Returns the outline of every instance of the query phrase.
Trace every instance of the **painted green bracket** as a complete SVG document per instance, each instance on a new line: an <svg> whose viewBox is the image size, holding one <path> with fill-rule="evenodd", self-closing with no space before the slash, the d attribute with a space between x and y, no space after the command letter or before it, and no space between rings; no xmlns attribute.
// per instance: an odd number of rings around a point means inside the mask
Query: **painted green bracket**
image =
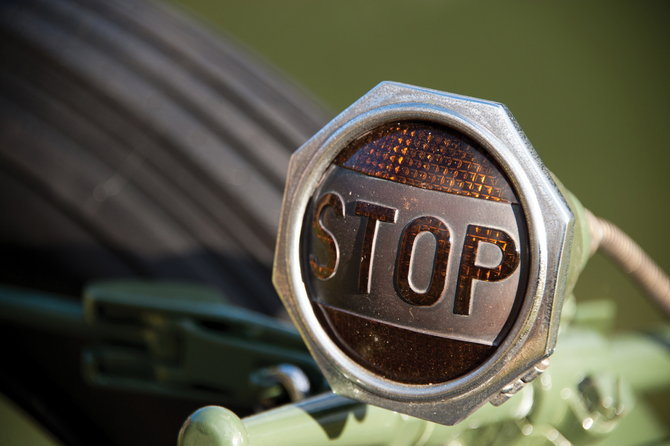
<svg viewBox="0 0 670 446"><path fill-rule="evenodd" d="M614 314L606 303L593 302L579 307L570 326L563 330L549 369L540 377L500 407L486 405L460 424L453 426L442 426L350 400L331 394L326 394L240 420L231 412L221 407L209 406L194 413L183 425L179 438L179 446L219 445L272 446L328 445L337 446L373 445L384 446L409 446L532 445L561 446L598 444L604 446L643 444L667 444L670 440L669 420L659 419L647 402L644 395L670 391L670 326L664 326L652 334L630 333L612 338L607 333L607 320Z"/></svg>
<svg viewBox="0 0 670 446"><path fill-rule="evenodd" d="M295 328L278 320L227 304L219 292L200 286L160 282L119 282L96 283L86 288L83 302L29 291L0 288L0 321L82 338L90 341L90 346L82 354L83 372L88 381L95 385L168 395L249 408L267 406L301 397L292 394L279 370L287 369L302 379L303 393L324 391L328 387Z"/></svg>

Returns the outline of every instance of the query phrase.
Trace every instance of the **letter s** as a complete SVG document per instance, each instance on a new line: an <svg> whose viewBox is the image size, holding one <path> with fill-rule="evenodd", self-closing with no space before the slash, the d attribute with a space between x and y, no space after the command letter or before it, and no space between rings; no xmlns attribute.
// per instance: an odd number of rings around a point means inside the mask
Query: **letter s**
<svg viewBox="0 0 670 446"><path fill-rule="evenodd" d="M338 195L330 192L323 195L317 203L314 215L313 226L314 236L323 243L326 248L328 257L325 265L320 265L315 255L310 254L309 261L315 275L322 280L328 280L336 273L339 261L339 247L333 235L324 225L322 219L326 207L330 206L338 216L344 217L344 204L342 198Z"/></svg>

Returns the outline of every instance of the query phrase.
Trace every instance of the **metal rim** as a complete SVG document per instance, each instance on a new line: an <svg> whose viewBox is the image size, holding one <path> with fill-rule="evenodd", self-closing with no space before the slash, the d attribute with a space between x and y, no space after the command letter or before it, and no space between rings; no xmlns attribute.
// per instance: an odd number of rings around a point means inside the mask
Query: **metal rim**
<svg viewBox="0 0 670 446"><path fill-rule="evenodd" d="M562 260L568 256L572 216L567 205L512 116L499 104L399 84L383 83L343 113L305 145L292 162L292 174L297 181L285 198L277 256L281 266L275 273L276 284L291 314L310 347L322 361L327 361L333 379L341 375L339 391L379 405L384 400L420 403L459 400L463 406L478 406L524 372L527 368L549 354L554 345L556 320L560 314L561 294L567 264ZM332 341L316 318L303 279L301 261L299 256L301 232L308 203L317 185L337 154L349 143L359 136L383 123L406 119L434 122L459 130L479 143L495 158L510 181L519 198L529 232L530 270L524 301L513 326L494 354L475 369L461 377L439 384L402 384L379 376L354 362ZM476 393L482 395L466 404L462 397ZM541 342L529 343L531 335L541 336ZM457 413L446 418L461 418Z"/></svg>
<svg viewBox="0 0 670 446"><path fill-rule="evenodd" d="M442 384L411 385L398 383L378 376L356 363L337 347L320 325L313 312L306 288L302 283L302 268L299 256L301 231L308 202L314 189L333 160L347 144L359 136L381 124L395 120L414 119L439 123L457 129L478 142L499 162L512 181L520 200L529 229L531 259L529 277L541 277L546 271L546 238L543 219L538 218L539 204L528 178L518 166L512 166L516 161L505 144L487 130L450 110L401 103L396 105L385 106L360 115L347 123L331 135L307 167L296 190L294 206L289 219L288 258L294 260L288 262L290 275L295 286L294 292L307 332L325 351L331 363L346 375L354 378L371 392L410 397L428 397L443 396L481 380L504 358L525 333L532 322L532 309L537 307L543 291L538 282L530 279L520 313L506 338L493 355L473 371L457 379Z"/></svg>

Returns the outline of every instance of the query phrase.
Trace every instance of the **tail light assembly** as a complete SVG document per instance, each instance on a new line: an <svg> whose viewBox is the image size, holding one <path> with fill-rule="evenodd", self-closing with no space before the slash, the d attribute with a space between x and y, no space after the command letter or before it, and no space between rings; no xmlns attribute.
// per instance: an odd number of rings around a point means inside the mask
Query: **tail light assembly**
<svg viewBox="0 0 670 446"><path fill-rule="evenodd" d="M273 279L282 300L334 392L361 401L442 424L455 424L487 402L499 405L544 370L555 345L562 304L566 290L575 223L573 211L508 109L502 104L385 81L349 107L300 148L291 159L276 250Z"/></svg>

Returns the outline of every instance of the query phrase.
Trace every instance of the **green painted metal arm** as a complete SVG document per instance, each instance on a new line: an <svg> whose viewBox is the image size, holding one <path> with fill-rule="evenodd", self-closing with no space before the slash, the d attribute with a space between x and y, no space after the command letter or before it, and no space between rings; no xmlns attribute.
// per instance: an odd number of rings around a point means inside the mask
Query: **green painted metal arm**
<svg viewBox="0 0 670 446"><path fill-rule="evenodd" d="M454 426L442 426L328 394L266 412L241 420L224 408L208 406L193 414L181 429L179 446L226 444L261 446L335 445L339 446L370 445L401 446L439 445L464 446L479 444L541 444L561 446L585 444L605 441L604 445L637 444L670 438L670 429L650 413L643 398L644 394L670 388L670 326L665 326L653 335L632 333L610 340L597 330L584 326L585 322L600 324L597 317L576 317L574 324L563 332L551 365L544 375L500 407L486 405L462 423Z"/></svg>
<svg viewBox="0 0 670 446"><path fill-rule="evenodd" d="M91 345L81 353L85 377L94 385L155 393L251 408L271 404L277 401L290 401L292 396L276 371L277 366L290 367L308 381L305 385L318 393L328 388L295 328L278 320L227 304L218 292L199 286L161 282L133 282L95 283L86 289L83 302L47 294L0 287L0 322L87 339Z"/></svg>

